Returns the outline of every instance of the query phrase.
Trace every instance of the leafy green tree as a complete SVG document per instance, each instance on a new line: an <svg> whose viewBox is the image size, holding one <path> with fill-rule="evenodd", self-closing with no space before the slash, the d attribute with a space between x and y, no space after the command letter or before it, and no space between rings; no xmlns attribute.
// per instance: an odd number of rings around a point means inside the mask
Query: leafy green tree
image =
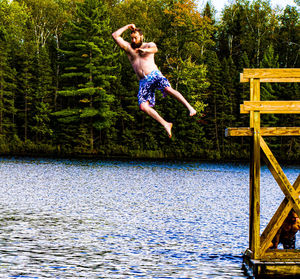
<svg viewBox="0 0 300 279"><path fill-rule="evenodd" d="M300 40L299 25L300 27L299 13L295 7L287 6L284 10L283 14L279 18L280 23L277 28L276 33L277 47L276 49L280 55L281 67L285 67L289 68L298 67L300 64L299 52L300 46Z"/></svg>
<svg viewBox="0 0 300 279"><path fill-rule="evenodd" d="M222 14L222 20L217 33L217 48L220 58L232 57L235 62L241 57L242 53L246 51L249 57L251 51L240 42L246 43L243 37L246 30L244 30L244 26L247 26L245 9L249 6L249 1L236 1L235 3L229 6L226 6Z"/></svg>
<svg viewBox="0 0 300 279"><path fill-rule="evenodd" d="M220 43L219 47L221 55L224 54L233 58L235 65L238 65L239 60L245 51L246 52L251 64L256 67L259 67L261 61L265 50L274 36L275 28L277 21L276 17L272 10L268 1L252 1L251 3L247 0L238 0L233 4L226 7L223 13L222 22L220 29L219 37Z"/></svg>

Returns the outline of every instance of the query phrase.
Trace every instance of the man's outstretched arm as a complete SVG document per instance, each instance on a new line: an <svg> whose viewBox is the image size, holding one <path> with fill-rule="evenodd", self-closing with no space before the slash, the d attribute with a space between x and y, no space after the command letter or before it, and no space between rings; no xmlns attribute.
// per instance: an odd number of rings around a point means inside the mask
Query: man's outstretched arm
<svg viewBox="0 0 300 279"><path fill-rule="evenodd" d="M121 36L123 33L124 32L129 29L132 30L134 30L136 28L134 24L129 24L127 25L122 27L113 33L112 34L113 39L114 39L119 46L127 52L130 45L127 41L124 40Z"/></svg>

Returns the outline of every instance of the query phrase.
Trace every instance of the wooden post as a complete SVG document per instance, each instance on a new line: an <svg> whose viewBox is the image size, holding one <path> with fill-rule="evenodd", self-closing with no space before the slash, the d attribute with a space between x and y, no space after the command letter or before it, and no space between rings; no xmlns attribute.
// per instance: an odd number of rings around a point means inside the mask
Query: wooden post
<svg viewBox="0 0 300 279"><path fill-rule="evenodd" d="M253 259L259 259L260 251L260 111L253 111L252 117L250 116L250 125L253 124L252 150L251 158L250 175L250 237L249 241L250 245L250 249L253 253ZM260 101L260 83L259 79L250 79L250 93L251 91L251 86L252 88L253 95L249 97L254 99L250 101Z"/></svg>

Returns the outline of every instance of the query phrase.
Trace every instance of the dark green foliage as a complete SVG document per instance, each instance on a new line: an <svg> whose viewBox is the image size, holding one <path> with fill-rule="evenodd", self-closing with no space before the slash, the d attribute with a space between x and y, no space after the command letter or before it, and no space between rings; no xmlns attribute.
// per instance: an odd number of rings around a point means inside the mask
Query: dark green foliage
<svg viewBox="0 0 300 279"><path fill-rule="evenodd" d="M75 17L70 22L68 27L62 39L62 46L60 50L62 71L61 78L61 82L62 90L57 93L63 98L61 105L61 110L53 113L61 124L59 128L63 129L67 125L71 123L77 127L75 131L70 131L73 137L77 138L77 144L81 145L83 150L87 150L86 146L90 146L90 150L94 152L95 131L103 131L113 126L115 113L110 107L114 101L114 97L110 90L111 84L117 79L113 72L115 70L114 61L115 56L112 51L111 31L109 27L109 21L107 7L101 0L86 0L82 4L78 4Z"/></svg>
<svg viewBox="0 0 300 279"><path fill-rule="evenodd" d="M5 154L96 155L105 157L116 156L137 158L204 159L220 160L225 159L248 159L249 138L226 138L223 131L228 127L249 127L249 116L240 114L239 104L249 99L249 85L239 83L239 73L245 68L300 68L300 34L299 9L288 6L281 11L274 11L267 0L260 1L238 0L226 6L220 18L216 19L215 9L208 0L200 13L195 0L128 0L124 1L108 0L1 0L0 5L0 153ZM199 111L196 117L190 118L185 107L170 96L163 98L159 90L156 95L156 110L168 121L173 122L173 138L169 139L162 126L140 110L137 103L138 81L125 53L112 41L111 32L129 23L134 23L144 31L146 41L154 41L160 51L156 54L156 64L173 86ZM271 137L266 139L275 155L282 159L299 162L300 150L300 137ZM270 84L261 84L261 99L266 100L300 100L299 84ZM289 115L262 115L262 126L300 126L299 114ZM129 32L124 32L123 38L130 41Z"/></svg>

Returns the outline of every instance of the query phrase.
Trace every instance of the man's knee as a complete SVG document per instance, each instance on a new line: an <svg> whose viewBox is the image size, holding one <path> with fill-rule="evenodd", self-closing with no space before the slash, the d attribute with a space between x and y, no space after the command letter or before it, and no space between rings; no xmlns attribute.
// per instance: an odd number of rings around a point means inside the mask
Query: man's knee
<svg viewBox="0 0 300 279"><path fill-rule="evenodd" d="M165 87L164 90L165 93L172 93L173 89L174 90L171 86L169 87Z"/></svg>
<svg viewBox="0 0 300 279"><path fill-rule="evenodd" d="M149 110L150 106L149 107L149 102L144 102L140 104L140 108L142 111L147 112Z"/></svg>

